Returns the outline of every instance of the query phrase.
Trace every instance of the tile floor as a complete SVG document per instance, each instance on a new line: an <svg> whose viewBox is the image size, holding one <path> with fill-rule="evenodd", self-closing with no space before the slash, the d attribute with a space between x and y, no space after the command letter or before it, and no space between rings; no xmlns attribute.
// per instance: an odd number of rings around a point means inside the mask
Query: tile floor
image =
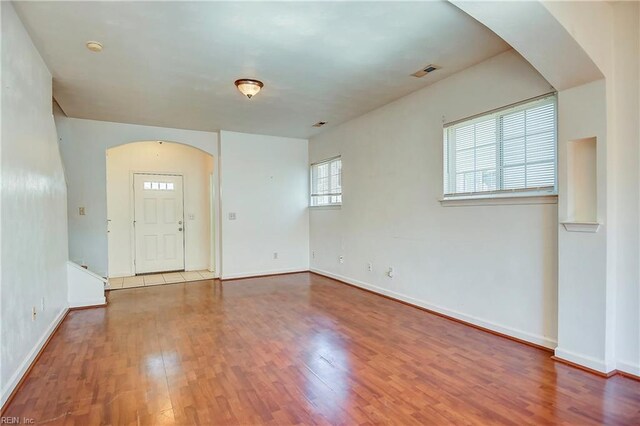
<svg viewBox="0 0 640 426"><path fill-rule="evenodd" d="M174 272L135 276L128 277L110 278L109 280L109 289L116 289L137 287L159 285L173 283L205 280L214 278L214 274L212 272L205 270L200 271L196 271Z"/></svg>

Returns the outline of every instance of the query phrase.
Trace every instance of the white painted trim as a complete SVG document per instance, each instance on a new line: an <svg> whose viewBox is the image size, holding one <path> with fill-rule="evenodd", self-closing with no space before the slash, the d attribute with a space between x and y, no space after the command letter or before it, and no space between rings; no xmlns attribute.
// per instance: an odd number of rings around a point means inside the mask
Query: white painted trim
<svg viewBox="0 0 640 426"><path fill-rule="evenodd" d="M545 195L532 195L486 196L463 197L449 198L444 198L439 200L443 207L479 206L500 205L521 205L544 204L557 204L558 200L558 196L554 194L549 194Z"/></svg>
<svg viewBox="0 0 640 426"><path fill-rule="evenodd" d="M635 363L624 361L617 360L616 365L617 370L637 376L640 376L640 363Z"/></svg>
<svg viewBox="0 0 640 426"><path fill-rule="evenodd" d="M77 269L103 282L104 283L108 283L108 279L101 276L93 272L86 268L84 268L76 263L71 261L67 261L68 265Z"/></svg>
<svg viewBox="0 0 640 426"><path fill-rule="evenodd" d="M577 232L596 233L599 229L601 223L593 222L561 222L565 229L569 232Z"/></svg>
<svg viewBox="0 0 640 426"><path fill-rule="evenodd" d="M209 236L210 242L209 240L210 257L209 262L208 271L215 273L216 271L215 265L216 261L216 240L215 236L216 232L216 226L215 222L216 213L215 208L216 188L214 175L212 172L209 176L209 223L210 229Z"/></svg>
<svg viewBox="0 0 640 426"><path fill-rule="evenodd" d="M92 306L98 306L105 305L106 303L106 299L107 298L103 297L99 299L89 300L85 300L69 301L69 307L72 308L78 308Z"/></svg>
<svg viewBox="0 0 640 426"><path fill-rule="evenodd" d="M315 206L311 205L309 206L310 210L310 211L317 210L340 210L342 206L341 202L340 204L335 204L323 205Z"/></svg>
<svg viewBox="0 0 640 426"><path fill-rule="evenodd" d="M121 278L130 277L132 276L130 271L125 271L127 272L119 272L111 274L110 273L109 279L114 278Z"/></svg>
<svg viewBox="0 0 640 426"><path fill-rule="evenodd" d="M615 362L610 362L608 363L602 360L586 355L579 354L574 352L558 348L555 349L555 357L592 369L605 374L615 370Z"/></svg>
<svg viewBox="0 0 640 426"><path fill-rule="evenodd" d="M2 392L0 406L4 405L11 394L31 365L49 338L65 317L65 316L69 308L63 308L53 321L21 364L9 380Z"/></svg>
<svg viewBox="0 0 640 426"><path fill-rule="evenodd" d="M164 172L138 171L132 170L129 175L130 207L130 217L129 222L131 253L130 266L131 264L131 276L137 275L136 265L137 245L135 223L135 206L136 202L135 181L136 175L165 176L180 177L182 182L182 220L183 224L182 238L183 252L182 267L187 272L187 233L185 229L187 224L185 208L185 201L187 194L187 177L184 173L174 172ZM163 273L163 271L150 271L146 272L141 272L141 274L152 273Z"/></svg>
<svg viewBox="0 0 640 426"><path fill-rule="evenodd" d="M222 275L221 279L226 280L241 278L246 278L262 276L267 275L275 275L279 274L296 273L307 272L310 270L307 268L291 268L287 269L269 270L261 271L257 271L238 273Z"/></svg>
<svg viewBox="0 0 640 426"><path fill-rule="evenodd" d="M557 348L557 341L544 336L534 334L507 326L499 324L457 311L442 307L389 290L357 280L352 279L336 274L331 273L320 269L311 268L310 271L323 275L384 295L430 310L444 315L500 333L551 349Z"/></svg>

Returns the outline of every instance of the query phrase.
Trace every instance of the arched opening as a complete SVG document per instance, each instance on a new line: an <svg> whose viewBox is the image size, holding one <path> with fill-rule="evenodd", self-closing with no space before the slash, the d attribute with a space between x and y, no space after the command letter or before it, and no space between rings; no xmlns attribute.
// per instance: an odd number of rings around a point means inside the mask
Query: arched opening
<svg viewBox="0 0 640 426"><path fill-rule="evenodd" d="M111 288L125 288L213 278L215 270L215 161L212 155L192 146L168 141L137 141L106 149L107 240L108 244L108 273Z"/></svg>
<svg viewBox="0 0 640 426"><path fill-rule="evenodd" d="M638 53L638 6L636 2L476 2L451 0L452 3L496 33L527 59L558 92L559 111L558 142L559 209L558 254L558 340L556 357L606 373L618 369L637 373L640 350L638 283L639 269L627 267L637 261L640 250L637 237L620 239L619 235L632 235L629 229L638 229L638 77L638 63L630 60ZM576 179L583 181L576 186Z"/></svg>

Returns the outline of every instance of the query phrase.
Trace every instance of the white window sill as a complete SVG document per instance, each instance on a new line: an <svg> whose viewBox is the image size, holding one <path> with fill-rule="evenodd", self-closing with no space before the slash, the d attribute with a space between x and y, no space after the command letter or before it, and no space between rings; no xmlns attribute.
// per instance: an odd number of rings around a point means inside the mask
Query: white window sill
<svg viewBox="0 0 640 426"><path fill-rule="evenodd" d="M332 210L341 209L342 204L331 204L329 205L309 206L311 209L316 210Z"/></svg>
<svg viewBox="0 0 640 426"><path fill-rule="evenodd" d="M440 202L443 207L479 206L500 205L523 205L546 204L557 204L557 194L494 194L469 196L451 197L441 199Z"/></svg>

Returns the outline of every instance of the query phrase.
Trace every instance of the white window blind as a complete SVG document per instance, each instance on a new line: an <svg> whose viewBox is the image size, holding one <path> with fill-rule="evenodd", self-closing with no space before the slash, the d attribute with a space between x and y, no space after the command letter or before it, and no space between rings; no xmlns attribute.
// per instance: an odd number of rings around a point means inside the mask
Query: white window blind
<svg viewBox="0 0 640 426"><path fill-rule="evenodd" d="M444 130L444 197L453 196L528 191L550 193L556 193L556 97L553 95L453 124Z"/></svg>
<svg viewBox="0 0 640 426"><path fill-rule="evenodd" d="M311 206L341 205L342 200L342 193L341 176L342 166L340 157L337 157L317 163L311 165Z"/></svg>

